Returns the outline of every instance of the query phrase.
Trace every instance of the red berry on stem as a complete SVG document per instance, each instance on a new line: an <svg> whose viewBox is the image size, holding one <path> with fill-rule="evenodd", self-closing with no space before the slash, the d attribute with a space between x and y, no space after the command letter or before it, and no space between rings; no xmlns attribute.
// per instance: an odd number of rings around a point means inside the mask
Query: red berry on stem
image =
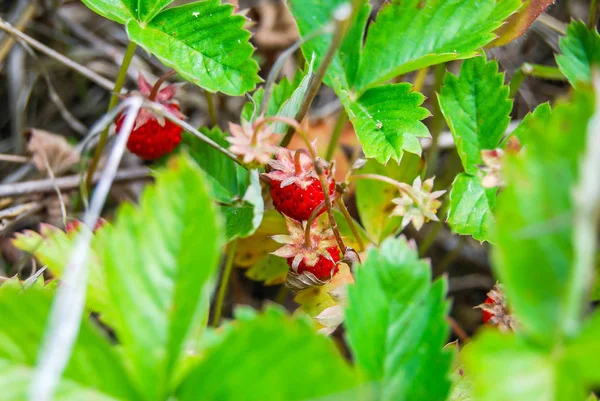
<svg viewBox="0 0 600 401"><path fill-rule="evenodd" d="M338 269L336 264L340 259L340 253L337 245L327 248L327 251L331 257L331 259L326 258L325 256L319 255L317 262L313 266L309 266L303 258L297 268L297 273L301 274L306 271L312 273L319 279L324 281L329 279L340 270ZM287 259L288 264L292 269L293 267L294 256Z"/></svg>
<svg viewBox="0 0 600 401"><path fill-rule="evenodd" d="M271 179L270 193L276 210L289 217L299 221L308 220L312 213L324 200L324 194L317 174L314 168L314 163L308 155L282 148L277 155L277 158L269 163L272 169L266 176ZM335 181L329 177L329 192L332 197L335 190ZM325 212L325 207L318 214Z"/></svg>
<svg viewBox="0 0 600 401"><path fill-rule="evenodd" d="M127 148L133 153L145 160L154 160L163 156L173 151L181 141L182 128L176 124L164 118L154 115L150 110L142 108L136 117L135 123L127 143ZM175 94L175 87L170 85L159 91L158 88L162 83L164 79L160 79L153 89L150 85L140 73L138 81L138 85L141 94L152 100L162 104L168 111L177 116L182 117L178 104L172 100ZM116 130L117 134L121 131L125 118L126 113L120 113L116 120Z"/></svg>

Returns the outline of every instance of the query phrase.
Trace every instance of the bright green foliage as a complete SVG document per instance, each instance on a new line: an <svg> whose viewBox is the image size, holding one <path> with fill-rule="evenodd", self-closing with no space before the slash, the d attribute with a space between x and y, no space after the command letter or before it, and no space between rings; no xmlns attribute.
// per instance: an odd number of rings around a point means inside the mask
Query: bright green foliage
<svg viewBox="0 0 600 401"><path fill-rule="evenodd" d="M367 260L356 272L356 283L348 288L349 304L345 314L345 322L349 344L357 364L364 370L368 380L378 382L380 386L378 400L444 400L450 391L449 373L452 363L452 353L443 350L449 331L445 318L448 312L448 304L445 299L446 285L443 279L431 284L431 269L427 261L419 260L417 251L411 248L406 239L389 239L383 242L379 250L371 250Z"/></svg>
<svg viewBox="0 0 600 401"><path fill-rule="evenodd" d="M356 99L344 89L338 89L338 95L355 129L367 157L373 158L385 165L391 158L399 162L401 161L404 151L420 155L421 147L418 138L429 136L429 131L421 121L430 115L428 110L420 106L424 100L424 96L417 92L412 92L411 84L389 84L367 90L363 95Z"/></svg>
<svg viewBox="0 0 600 401"><path fill-rule="evenodd" d="M333 86L335 81L339 80L343 89L349 89L353 87L357 78L357 71L362 51L363 36L371 8L367 0L351 1L360 6L360 11L356 15L342 44L334 56L325 79L326 85ZM342 5L351 2L347 0L290 0L288 3L291 11L298 25L299 31L303 37L317 31L332 22L335 10ZM311 60L313 53L316 57L316 67L320 64L330 45L332 38L331 34L325 34L308 41L302 46L303 53L306 59Z"/></svg>
<svg viewBox="0 0 600 401"><path fill-rule="evenodd" d="M534 111L527 114L523 119L519 125L510 135L516 137L521 145L526 145L527 133L530 126L535 124L544 123L548 121L552 112L551 106L547 103L543 103L537 107ZM538 121L538 123L534 123L531 121Z"/></svg>
<svg viewBox="0 0 600 401"><path fill-rule="evenodd" d="M254 48L248 43L251 34L243 28L245 17L233 14L233 6L225 4L220 4L220 0L207 0L168 9L160 13L150 22L143 24L133 19L127 21L127 30L131 40L153 54L167 66L174 68L184 78L210 91L219 91L231 95L240 95L254 88L259 79L257 75L258 65L251 57Z"/></svg>
<svg viewBox="0 0 600 401"><path fill-rule="evenodd" d="M184 134L184 146L191 156L208 175L208 181L212 184L214 198L222 205L221 209L226 221L226 235L227 241L236 237L244 237L252 234L261 222L264 209L264 201L261 194L261 190L257 171L249 172L204 142L199 140L191 134ZM227 134L222 132L217 126L212 129L202 128L201 132L208 137L226 149L230 144L225 139Z"/></svg>
<svg viewBox="0 0 600 401"><path fill-rule="evenodd" d="M260 315L239 320L228 330L224 339L215 347L207 351L202 361L182 384L177 398L181 401L194 401L198 400L213 401L219 400L252 401L256 400L285 401L316 399L330 399L362 399L356 388L359 384L357 376L341 356L330 339L316 333L310 321L304 318L293 318L286 316L285 312L278 308L270 307Z"/></svg>
<svg viewBox="0 0 600 401"><path fill-rule="evenodd" d="M482 163L481 150L498 148L509 124L512 102L509 98L509 88L504 83L504 74L498 73L497 61L486 61L485 57L475 57L464 62L458 77L447 73L439 99L440 108L449 126L466 174L460 174L454 181L450 195L450 205L448 222L455 233L469 235L480 241L490 241L494 224L493 209L496 202L496 189L485 189L482 185L479 167Z"/></svg>
<svg viewBox="0 0 600 401"><path fill-rule="evenodd" d="M62 277L64 270L68 265L77 237L77 233L86 228L81 228L77 232L67 233L53 226L47 225L41 225L39 234L33 231L27 231L16 235L13 241L14 246L35 256L56 277ZM86 303L87 309L98 313L103 322L114 327L117 323L114 307L111 303L106 285L104 273L98 255L98 240L93 236L91 244L91 249L88 261L89 275Z"/></svg>
<svg viewBox="0 0 600 401"><path fill-rule="evenodd" d="M493 255L495 271L499 279L504 285L507 296L515 313L522 325L522 331L542 344L552 344L565 333L565 322L577 320L578 316L565 316L564 301L569 297L568 288L574 255L573 242L573 202L572 191L578 175L578 162L584 148L588 122L593 112L593 100L590 92L578 92L570 104L562 104L556 107L547 121L531 119L528 129L523 134L528 149L516 155L508 154L503 171L507 183L497 205L497 246Z"/></svg>
<svg viewBox="0 0 600 401"><path fill-rule="evenodd" d="M574 86L580 83L588 83L592 81L592 66L600 67L600 36L597 31L588 29L584 23L580 21L573 21L567 28L566 35L559 40L559 45L562 55L556 55L556 61L561 71L568 79L570 83Z"/></svg>
<svg viewBox="0 0 600 401"><path fill-rule="evenodd" d="M477 50L491 41L496 37L494 31L501 26L504 20L521 6L521 0L467 0L459 1L437 0L392 0L391 4L385 5L379 13L375 23L370 26L358 75L358 89L361 91L402 74L442 62L475 56Z"/></svg>
<svg viewBox="0 0 600 401"><path fill-rule="evenodd" d="M282 107L293 95L306 77L306 73L299 69L291 80L284 76L278 83L273 86L271 97L267 106L265 116L270 117L280 115L280 111ZM254 92L252 96L253 102L249 102L244 105L241 116L241 120L250 122L259 115L259 109L264 96L264 88L260 88Z"/></svg>
<svg viewBox="0 0 600 401"><path fill-rule="evenodd" d="M106 18L122 24L124 24L135 15L130 11L129 4L129 0L81 0L85 5L93 11Z"/></svg>
<svg viewBox="0 0 600 401"><path fill-rule="evenodd" d="M131 11L135 14L135 10L137 9L138 20L142 22L149 22L158 14L169 4L173 2L173 0L124 0L132 3L131 6L135 8L132 9L130 6Z"/></svg>
<svg viewBox="0 0 600 401"><path fill-rule="evenodd" d="M11 280L0 286L0 299L2 322L0 327L0 383L2 390L0 398L4 401L25 401L38 355L38 348L43 338L53 294L52 290L44 287L40 280L28 289L22 289L18 281ZM119 355L100 331L91 321L84 319L72 355L54 399L60 401L90 400L95 401L124 400L139 400L128 379L126 371Z"/></svg>
<svg viewBox="0 0 600 401"><path fill-rule="evenodd" d="M453 231L462 235L470 235L477 240L482 241L491 241L493 231L495 224L493 213L496 201L497 188L484 188L479 177L461 173L456 178L453 184L450 194L450 205L448 219L448 223Z"/></svg>
<svg viewBox="0 0 600 401"><path fill-rule="evenodd" d="M476 399L482 401L585 401L590 392L585 390L581 379L571 367L561 359L560 353L554 355L547 351L535 347L519 336L512 334L503 334L497 331L488 330L473 343L463 351L462 357L467 367L466 373L473 380Z"/></svg>
<svg viewBox="0 0 600 401"><path fill-rule="evenodd" d="M391 200L400 196L398 189L389 184L373 180L361 180L356 182L356 202L361 221L367 232L378 245L387 237L395 233L401 227L402 217L398 216L389 217L395 206ZM357 174L376 174L386 176L398 181L411 184L423 167L419 157L413 154L405 154L400 164L390 163L385 166L374 160L369 160L364 167L359 170Z"/></svg>
<svg viewBox="0 0 600 401"><path fill-rule="evenodd" d="M108 289L119 316L117 336L122 344L123 352L134 371L135 383L146 399L164 399L169 386L174 366L181 356L185 340L202 321L201 315L207 311L201 308L203 291L208 290L215 272L222 243L220 217L212 200L201 170L188 159L183 157L171 161L169 169L158 174L156 185L148 188L141 197L139 210L128 204L120 209L114 226L104 228L99 235L104 247L104 261Z"/></svg>
<svg viewBox="0 0 600 401"><path fill-rule="evenodd" d="M482 164L481 151L487 149L493 149L498 147L510 121L510 113L512 109L512 102L509 98L509 88L504 83L504 74L498 72L498 65L495 60L487 62L485 57L477 57L464 61L459 77L447 73L439 99L440 107L450 129L465 171L472 176L478 173L478 165Z"/></svg>

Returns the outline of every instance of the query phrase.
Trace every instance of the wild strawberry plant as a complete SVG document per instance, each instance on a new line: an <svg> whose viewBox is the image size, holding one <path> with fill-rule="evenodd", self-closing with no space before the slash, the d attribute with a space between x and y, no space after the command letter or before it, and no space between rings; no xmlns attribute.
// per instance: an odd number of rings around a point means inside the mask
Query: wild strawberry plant
<svg viewBox="0 0 600 401"><path fill-rule="evenodd" d="M228 122L228 133L217 127L196 129L182 119L174 87L139 79L139 90L112 112L118 140L143 159L152 160L173 152L169 159L156 162L156 181L145 189L137 206L123 204L114 220L89 229L85 224L73 224L64 231L49 225L15 235L13 243L46 265L55 281L9 279L0 288L0 384L2 400L297 400L314 399L399 400L586 400L600 384L600 314L593 307L600 207L600 77L594 68L600 61L600 35L580 21L571 22L561 40L556 70L573 85L568 99L538 106L507 134L514 100L497 63L484 54L482 47L507 43L520 35L551 2L507 0L393 0L383 6L369 25L370 5L367 0L289 0L289 5L302 37L298 44L308 64L291 79L276 80L280 63L242 109L240 121ZM126 26L128 37L177 72L180 77L210 91L239 96L253 90L260 79L245 21L231 6L208 0L168 8L170 1L83 0L96 13ZM432 265L402 233L445 218L454 233L490 243L494 274L499 282L481 307L486 325L474 339L457 347L449 346L450 324L446 277L433 279ZM435 101L451 133L462 171L453 178L448 195L425 171L421 139L429 137L425 97L398 77L455 60L464 60L457 73L446 73ZM321 157L301 122L322 81L334 91L353 126L364 153L341 180L334 178L336 165L331 156ZM269 284L287 283L300 307L293 317L276 304L259 311L240 306L230 321L220 322L227 281L233 265L248 267L247 277ZM61 316L60 296L82 286L85 312L72 323ZM354 187L360 225L350 214L343 198ZM72 282L68 276L79 267L88 279ZM299 149L287 149L293 135L301 139ZM343 326L338 345L328 336ZM221 265L221 286L214 296ZM74 264L84 248L86 257Z"/></svg>

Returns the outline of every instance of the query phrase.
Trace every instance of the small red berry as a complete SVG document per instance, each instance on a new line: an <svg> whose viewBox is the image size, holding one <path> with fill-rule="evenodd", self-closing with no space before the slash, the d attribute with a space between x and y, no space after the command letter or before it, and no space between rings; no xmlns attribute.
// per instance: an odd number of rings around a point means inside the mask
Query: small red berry
<svg viewBox="0 0 600 401"><path fill-rule="evenodd" d="M154 160L163 156L173 151L181 141L182 137L182 128L169 120L157 117L149 110L142 108L139 112L127 143L127 148L133 153L145 160ZM170 85L159 91L157 88L152 88L140 73L138 84L141 94L161 104L170 112L181 117L180 109L177 103L171 100L175 94L175 87ZM117 134L121 131L125 118L126 113L120 113L116 120L116 130ZM162 82L159 80L156 84L160 86Z"/></svg>
<svg viewBox="0 0 600 401"><path fill-rule="evenodd" d="M482 321L487 324L489 321L494 315L494 314L484 309L482 309ZM495 303L493 299L492 299L488 296L484 302L484 304L493 304Z"/></svg>
<svg viewBox="0 0 600 401"><path fill-rule="evenodd" d="M281 149L276 158L269 163L272 169L266 176L271 179L270 193L276 210L289 217L299 221L308 220L312 213L324 200L324 194L317 174L314 168L314 164L310 157L303 153L286 149ZM329 177L329 192L332 197L335 190L335 181ZM325 212L324 207L318 214Z"/></svg>
<svg viewBox="0 0 600 401"><path fill-rule="evenodd" d="M326 281L339 271L339 270L336 264L340 259L340 253L337 246L333 246L326 249L331 257L331 260L321 255L320 254L317 261L313 266L309 266L304 258L299 264L297 268L297 273L301 274L306 271L312 273L320 280ZM293 267L294 256L287 259L288 264L292 269Z"/></svg>

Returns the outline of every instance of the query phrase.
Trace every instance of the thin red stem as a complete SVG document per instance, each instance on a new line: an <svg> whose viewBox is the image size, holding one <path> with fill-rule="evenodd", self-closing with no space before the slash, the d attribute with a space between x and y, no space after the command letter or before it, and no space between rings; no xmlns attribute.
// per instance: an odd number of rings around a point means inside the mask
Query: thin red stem
<svg viewBox="0 0 600 401"><path fill-rule="evenodd" d="M151 101L155 101L157 95L158 95L160 88L165 81L170 77L176 74L176 70L171 70L165 74L158 79L153 87L149 96L149 100Z"/></svg>
<svg viewBox="0 0 600 401"><path fill-rule="evenodd" d="M310 234L312 225L317 216L321 213L322 209L326 206L325 200L317 207L311 214L308 220L307 221L307 225L305 229L305 244L306 248L311 246Z"/></svg>

